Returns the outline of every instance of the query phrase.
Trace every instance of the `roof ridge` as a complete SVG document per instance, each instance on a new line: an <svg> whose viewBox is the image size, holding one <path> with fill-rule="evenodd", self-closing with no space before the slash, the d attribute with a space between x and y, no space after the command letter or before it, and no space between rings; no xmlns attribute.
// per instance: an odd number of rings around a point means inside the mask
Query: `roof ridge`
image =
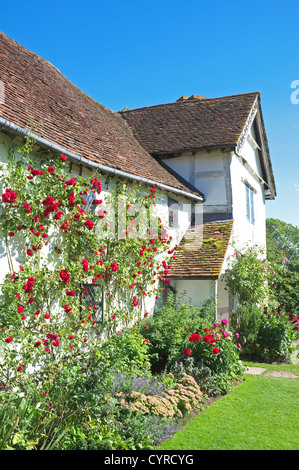
<svg viewBox="0 0 299 470"><path fill-rule="evenodd" d="M136 111L154 108L169 106L173 106L177 105L178 106L188 104L194 104L205 103L208 101L222 100L232 98L244 96L248 96L252 95L256 96L260 96L262 94L258 91L254 92L251 92L243 93L228 95L217 97L200 99L188 100L188 99L180 101L176 101L168 103L164 103L148 106L146 106L138 108L130 109L122 111L118 111L119 114L124 114Z"/></svg>

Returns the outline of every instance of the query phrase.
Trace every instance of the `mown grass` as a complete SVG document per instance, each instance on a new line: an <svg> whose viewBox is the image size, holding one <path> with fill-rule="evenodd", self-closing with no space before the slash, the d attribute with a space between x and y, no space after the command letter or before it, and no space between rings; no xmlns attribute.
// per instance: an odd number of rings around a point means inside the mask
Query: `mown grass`
<svg viewBox="0 0 299 470"><path fill-rule="evenodd" d="M250 366L268 368L262 375L244 375L244 381L237 386L228 394L217 400L203 412L199 414L171 439L158 446L158 450L299 450L299 378L282 378L267 376L268 371L281 370L299 374L299 365L275 365L246 363Z"/></svg>

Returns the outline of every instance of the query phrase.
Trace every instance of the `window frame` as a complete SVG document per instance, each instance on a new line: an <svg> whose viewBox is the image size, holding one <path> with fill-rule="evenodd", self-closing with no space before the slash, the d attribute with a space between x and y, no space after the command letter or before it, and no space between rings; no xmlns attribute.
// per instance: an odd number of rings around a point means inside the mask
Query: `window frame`
<svg viewBox="0 0 299 470"><path fill-rule="evenodd" d="M255 223L255 204L254 197L255 191L251 185L246 182L245 181L246 201L246 217L249 222L253 224Z"/></svg>

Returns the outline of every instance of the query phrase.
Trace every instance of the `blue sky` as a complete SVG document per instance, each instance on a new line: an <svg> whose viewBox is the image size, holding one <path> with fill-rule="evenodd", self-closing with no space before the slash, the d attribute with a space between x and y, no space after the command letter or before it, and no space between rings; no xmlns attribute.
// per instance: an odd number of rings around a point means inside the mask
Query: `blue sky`
<svg viewBox="0 0 299 470"><path fill-rule="evenodd" d="M299 87L299 1L255 0L248 2L233 1L221 2L217 0L211 2L190 0L130 1L113 0L109 2L95 1L65 1L34 2L11 2L1 5L0 30L27 48L47 59L75 84L105 106L116 111L126 106L132 108L171 102L183 95L199 94L209 98L254 91L261 91L262 106L278 193L277 200L266 202L267 217L278 218L299 227L299 104L292 103L291 96ZM291 89L291 84L297 80L296 89ZM294 97L299 99L299 92Z"/></svg>

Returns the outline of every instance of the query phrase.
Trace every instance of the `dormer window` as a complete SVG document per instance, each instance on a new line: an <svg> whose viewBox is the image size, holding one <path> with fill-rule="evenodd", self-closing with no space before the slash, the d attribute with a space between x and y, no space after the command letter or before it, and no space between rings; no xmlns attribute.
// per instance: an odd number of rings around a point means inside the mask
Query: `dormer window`
<svg viewBox="0 0 299 470"><path fill-rule="evenodd" d="M254 206L254 190L251 186L246 183L245 182L246 194L246 216L249 221L250 221L253 225L255 221Z"/></svg>

